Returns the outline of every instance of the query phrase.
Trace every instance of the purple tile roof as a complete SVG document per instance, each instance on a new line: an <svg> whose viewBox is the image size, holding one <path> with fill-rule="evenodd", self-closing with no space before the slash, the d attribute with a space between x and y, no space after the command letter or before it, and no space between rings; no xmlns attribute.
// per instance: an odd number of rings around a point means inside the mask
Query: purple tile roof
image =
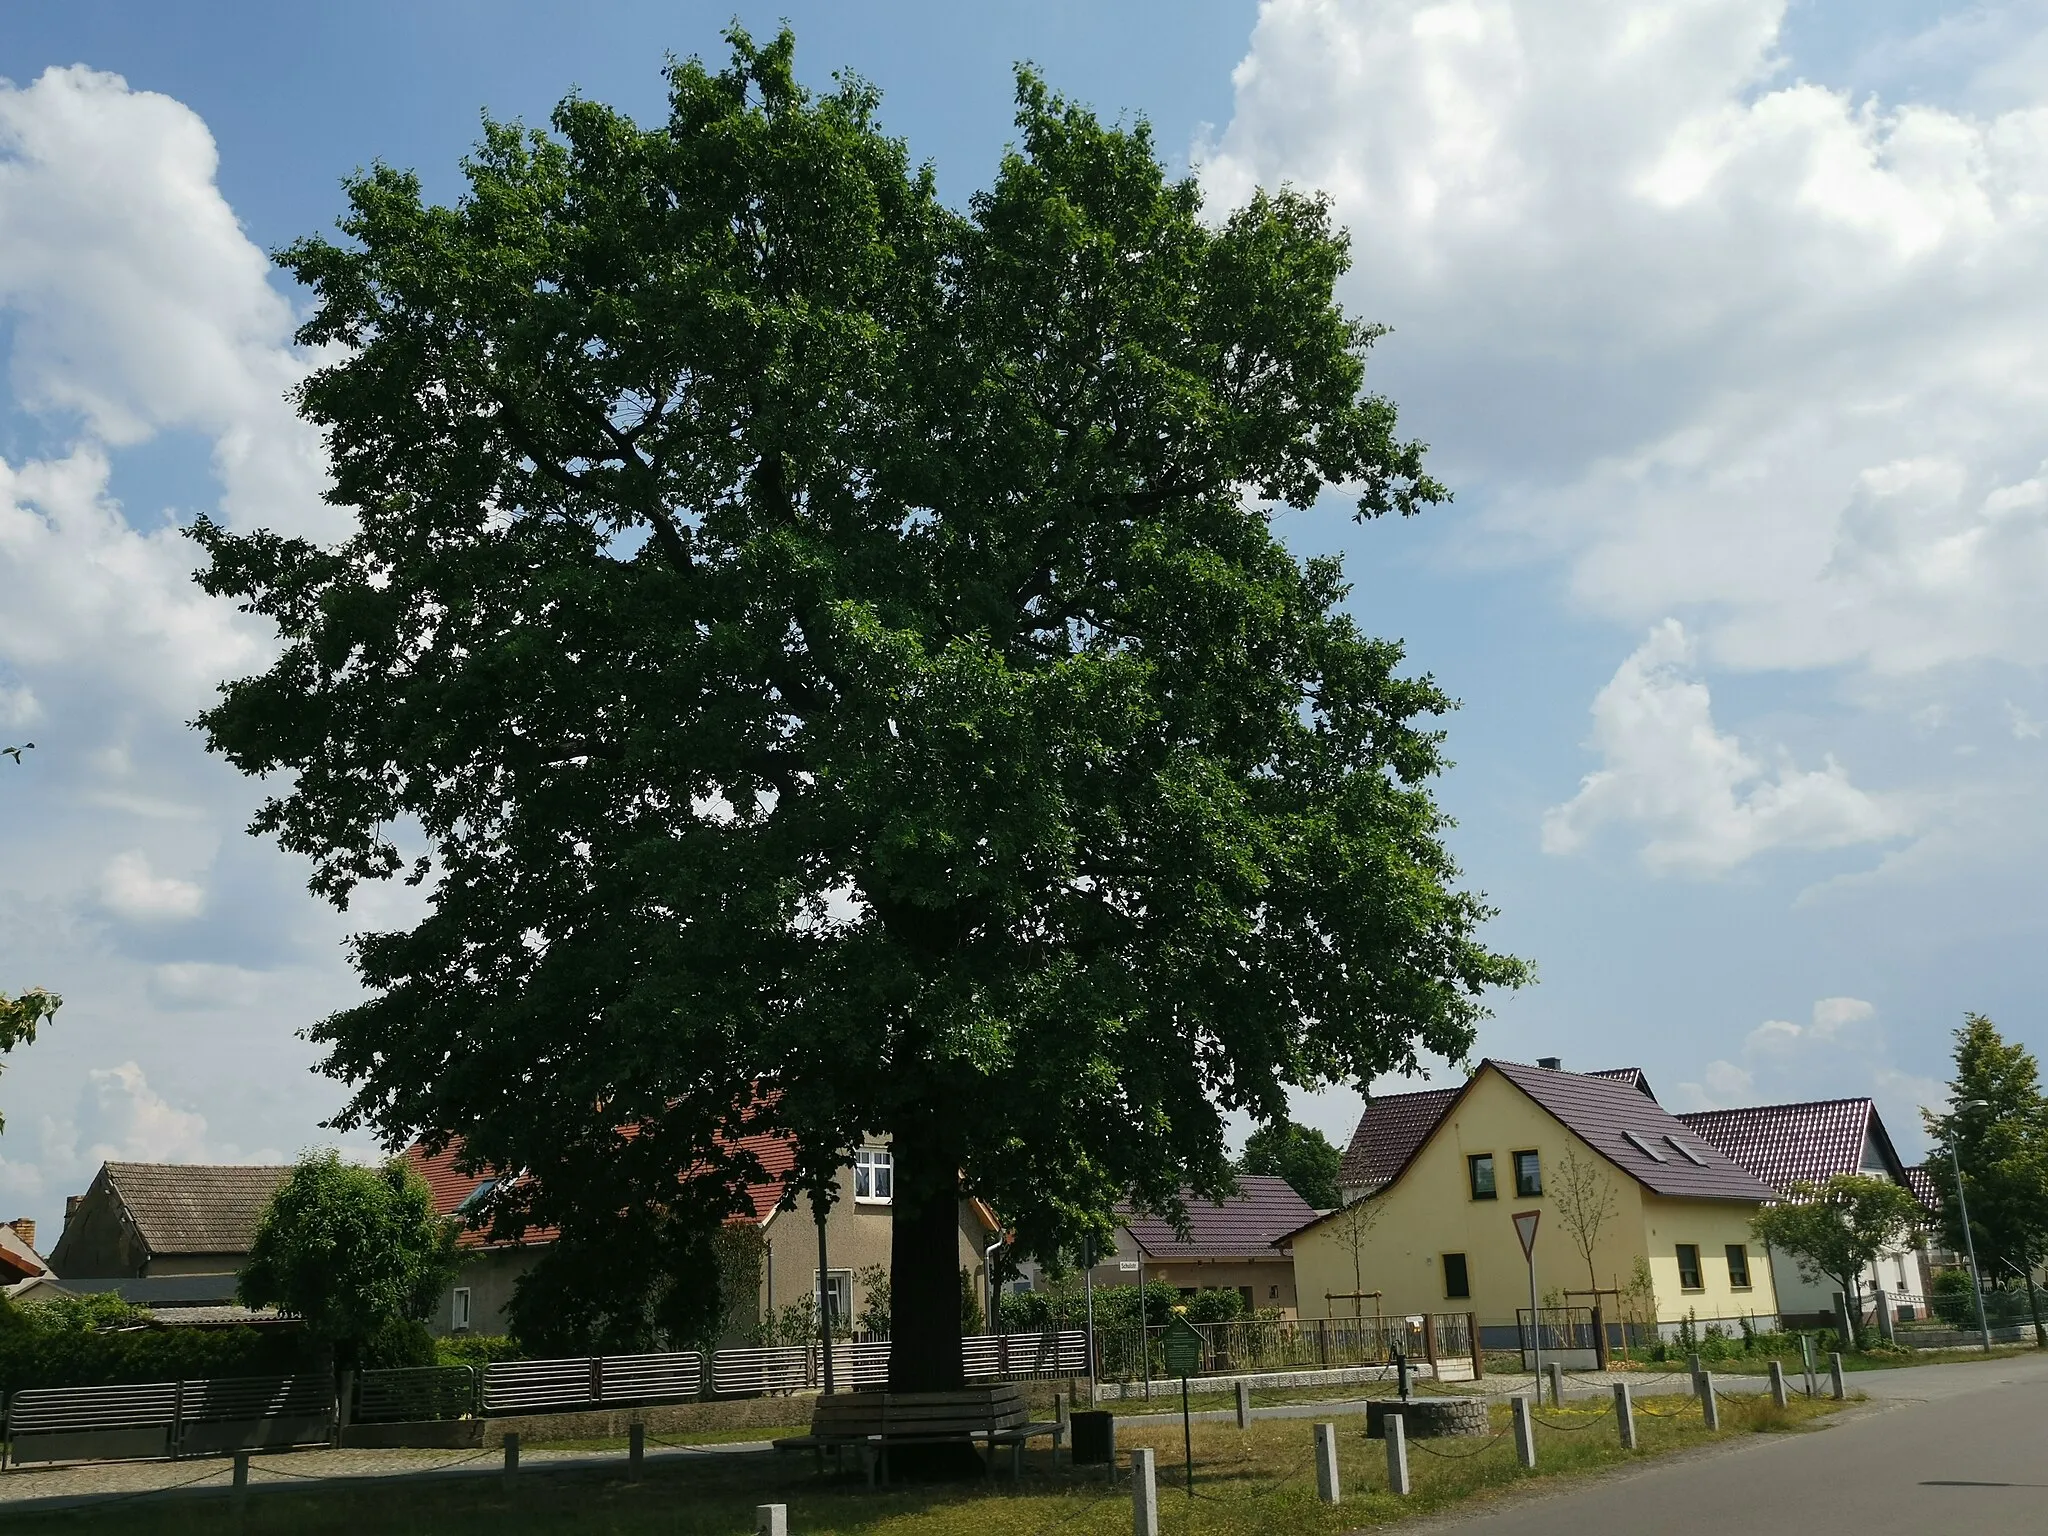
<svg viewBox="0 0 2048 1536"><path fill-rule="evenodd" d="M1929 1171L1924 1165L1915 1165L1904 1168L1905 1183L1929 1213L1938 1213L1941 1206L1940 1192Z"/></svg>
<svg viewBox="0 0 2048 1536"><path fill-rule="evenodd" d="M1678 1118L1695 1132L1780 1193L1799 1182L1818 1184L1831 1177L1863 1171L1866 1143L1874 1143L1883 1171L1901 1184L1909 1181L1871 1100L1859 1098L1758 1106L1690 1113Z"/></svg>
<svg viewBox="0 0 2048 1536"><path fill-rule="evenodd" d="M1773 1196L1769 1188L1627 1081L1489 1060L1488 1064L1598 1152L1653 1192L1664 1196L1765 1202Z"/></svg>
<svg viewBox="0 0 2048 1536"><path fill-rule="evenodd" d="M1340 1164L1339 1184L1347 1189L1375 1190L1396 1175L1429 1135L1464 1088L1458 1087L1389 1095L1369 1099Z"/></svg>
<svg viewBox="0 0 2048 1536"><path fill-rule="evenodd" d="M1606 1080L1622 1082L1635 1088L1645 1096L1655 1102L1656 1096L1641 1068L1635 1067L1627 1067L1596 1071L1585 1075Z"/></svg>
<svg viewBox="0 0 2048 1536"><path fill-rule="evenodd" d="M1190 1236L1183 1242L1167 1218L1138 1213L1127 1206L1119 1207L1118 1222L1133 1236L1148 1257L1165 1260L1272 1256L1274 1242L1311 1223L1317 1214L1283 1178L1245 1175L1237 1178L1238 1195L1217 1205L1184 1194Z"/></svg>

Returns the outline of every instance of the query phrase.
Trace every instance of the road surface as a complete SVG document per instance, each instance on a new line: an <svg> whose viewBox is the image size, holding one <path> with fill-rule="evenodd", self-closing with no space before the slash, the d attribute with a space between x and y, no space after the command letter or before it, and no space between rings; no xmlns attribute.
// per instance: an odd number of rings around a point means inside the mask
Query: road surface
<svg viewBox="0 0 2048 1536"><path fill-rule="evenodd" d="M1809 1433L1752 1437L1733 1450L1717 1448L1485 1512L1433 1521L1425 1529L1469 1536L1733 1536L1766 1529L1808 1536L1997 1536L2048 1533L2048 1357L2033 1356L1986 1363L1856 1373L1849 1384L1873 1400L1846 1420Z"/></svg>

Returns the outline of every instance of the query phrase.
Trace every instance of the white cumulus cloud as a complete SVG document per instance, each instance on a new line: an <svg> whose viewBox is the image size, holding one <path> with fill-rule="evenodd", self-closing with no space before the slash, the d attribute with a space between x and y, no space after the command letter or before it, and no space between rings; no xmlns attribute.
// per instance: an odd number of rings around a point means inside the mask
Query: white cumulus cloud
<svg viewBox="0 0 2048 1536"><path fill-rule="evenodd" d="M1664 620L1621 665L1593 702L1593 745L1604 765L1585 777L1573 799L1546 812L1542 827L1543 848L1554 855L1575 852L1606 825L1627 826L1644 834L1643 862L1653 871L1703 875L1721 874L1773 848L1831 848L1885 839L1905 829L1900 814L1853 785L1839 763L1805 771L1783 760L1771 767L1714 723L1708 686L1690 673L1694 646L1676 620Z"/></svg>
<svg viewBox="0 0 2048 1536"><path fill-rule="evenodd" d="M136 849L117 855L107 866L101 881L101 902L118 916L139 921L197 917L204 905L204 890L196 883L154 873L146 855Z"/></svg>

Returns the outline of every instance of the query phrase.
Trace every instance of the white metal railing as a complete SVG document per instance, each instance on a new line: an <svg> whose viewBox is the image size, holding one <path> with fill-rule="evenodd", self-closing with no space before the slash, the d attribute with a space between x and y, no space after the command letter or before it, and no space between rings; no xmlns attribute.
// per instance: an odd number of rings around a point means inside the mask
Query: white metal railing
<svg viewBox="0 0 2048 1536"><path fill-rule="evenodd" d="M493 1362L484 1370L480 1405L487 1416L685 1399L697 1396L703 1384L703 1358L696 1352Z"/></svg>

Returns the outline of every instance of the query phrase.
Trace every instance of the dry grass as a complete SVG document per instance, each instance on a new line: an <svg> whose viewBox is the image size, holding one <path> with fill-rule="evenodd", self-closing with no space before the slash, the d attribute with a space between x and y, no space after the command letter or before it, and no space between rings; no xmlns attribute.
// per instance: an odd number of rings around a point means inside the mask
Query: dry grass
<svg viewBox="0 0 2048 1536"><path fill-rule="evenodd" d="M807 1536L1119 1536L1131 1529L1129 1485L1106 1486L1100 1474L1055 1467L1040 1453L1014 1491L1006 1475L985 1486L868 1490L856 1477L813 1474L808 1458L759 1455L651 1458L645 1482L628 1484L623 1470L527 1472L509 1492L495 1476L260 1491L237 1521L222 1496L155 1497L45 1515L9 1514L12 1536L58 1533L148 1536L225 1525L245 1536L357 1536L363 1532L443 1536L513 1536L559 1532L700 1536L751 1531L754 1505L781 1501L789 1506L791 1531ZM1292 1536L1327 1536L1491 1496L1535 1478L1556 1479L1756 1432L1788 1433L1808 1428L1836 1405L1798 1401L1780 1411L1765 1400L1726 1400L1718 1435L1705 1430L1697 1404L1684 1397L1641 1401L1637 1420L1641 1449L1632 1456L1620 1450L1611 1410L1574 1407L1541 1410L1538 1430L1539 1470L1526 1473L1515 1460L1505 1404L1494 1409L1495 1440L1412 1443L1413 1496L1402 1500L1387 1493L1384 1447L1364 1439L1362 1417L1339 1420L1343 1504L1327 1507L1316 1499L1310 1419L1262 1420L1243 1433L1226 1423L1194 1426L1194 1495L1185 1492L1181 1428L1120 1426L1119 1449L1150 1446L1158 1456L1163 1536L1244 1536L1284 1529Z"/></svg>

